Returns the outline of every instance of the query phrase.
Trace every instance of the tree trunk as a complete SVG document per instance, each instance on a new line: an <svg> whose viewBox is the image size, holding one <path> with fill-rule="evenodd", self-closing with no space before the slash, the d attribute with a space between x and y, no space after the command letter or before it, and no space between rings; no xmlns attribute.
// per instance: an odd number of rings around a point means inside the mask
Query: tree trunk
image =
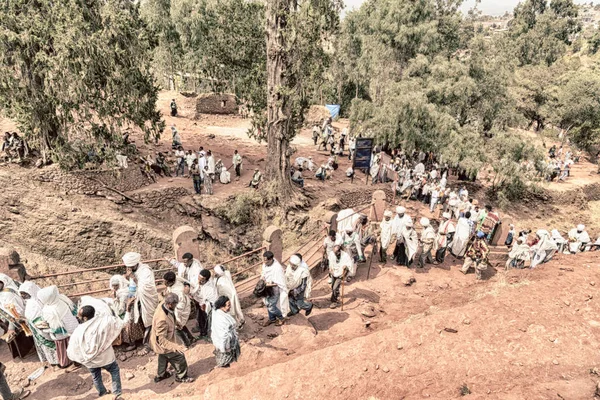
<svg viewBox="0 0 600 400"><path fill-rule="evenodd" d="M294 88L287 75L291 60L288 53L285 33L287 26L287 19L295 4L294 0L268 0L266 12L267 34L267 87L268 91L267 108L267 141L268 145L266 169L265 173L266 177L271 182L270 190L276 191L279 202L291 200L294 191L289 170L289 143L294 134L295 128L292 123L292 114L290 94L294 92Z"/></svg>

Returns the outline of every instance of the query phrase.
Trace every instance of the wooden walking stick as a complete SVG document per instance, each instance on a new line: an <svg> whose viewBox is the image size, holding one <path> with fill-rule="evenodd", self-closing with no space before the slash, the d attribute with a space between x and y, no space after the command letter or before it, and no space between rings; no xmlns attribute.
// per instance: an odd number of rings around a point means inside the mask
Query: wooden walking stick
<svg viewBox="0 0 600 400"><path fill-rule="evenodd" d="M346 275L347 274L343 274L342 276L341 291L341 311L343 311L344 305L344 299L343 301L344 295L344 286Z"/></svg>

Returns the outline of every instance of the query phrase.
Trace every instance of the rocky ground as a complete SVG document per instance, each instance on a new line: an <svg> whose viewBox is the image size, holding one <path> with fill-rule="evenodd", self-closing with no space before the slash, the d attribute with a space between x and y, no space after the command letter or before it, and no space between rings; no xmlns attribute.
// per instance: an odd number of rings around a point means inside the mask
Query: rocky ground
<svg viewBox="0 0 600 400"><path fill-rule="evenodd" d="M314 295L317 308L308 319L298 315L282 328L259 328L267 310L254 303L245 310L249 321L242 331L242 359L228 370L215 370L211 345L199 343L187 353L192 374L199 377L194 385L177 385L171 380L155 385L148 376L155 372L156 356L140 353L120 354L125 399L220 398L251 399L319 398L402 399L460 397L460 391L472 393L465 398L518 399L591 399L599 377L589 371L598 365L596 332L600 327L597 302L599 253L574 256L563 256L535 271L489 270L485 282L476 283L472 274L464 276L458 271L459 261L448 259L445 267L411 271L373 264L370 280L366 281L366 264L360 267L358 279L346 287L345 310L329 310L327 281L318 280ZM194 120L191 100L177 96L181 117L166 116L167 126L176 123L186 148L208 147L229 166L234 148L246 158L242 178L226 186L216 183L214 197L192 195L192 181L187 178L163 178L152 184L134 166L124 173L111 170L80 174L65 174L53 166L37 169L0 165L0 246L16 247L24 257L30 273L37 275L118 263L124 251L141 251L147 259L172 255L171 233L177 226L188 224L203 232L203 261L210 264L259 246L262 226L274 222L283 227L286 249L294 249L318 228L317 219L328 209L355 207L368 202L373 189L389 190L388 185L365 186L364 174L352 183L342 174L350 162L343 158L332 180L323 184L307 174L305 192L312 208L292 211L286 215L263 214L254 227L233 227L214 212L234 194L246 191L254 166L264 169L265 147L244 135L250 122L236 117L206 116ZM558 228L564 231L583 221L594 238L600 234L600 180L591 163L583 162L573 168L573 178L566 184L550 184L541 195L529 197L500 214L511 217L519 229ZM89 374L84 369L68 374L58 370L49 370L31 385L34 399L96 399ZM84 285L62 289L68 293L106 288L109 274L99 272L42 281L42 285L89 281ZM4 346L0 358L7 365L10 384L14 386L25 383L25 378L39 366L34 355L13 362ZM316 163L326 161L326 152L316 152L306 129L294 141L298 156L312 156ZM170 132L157 146L144 144L133 134L141 154L170 150ZM434 217L423 204L403 201L413 216ZM159 105L166 115L173 93L162 93ZM485 203L484 188L475 184L469 191ZM93 179L124 192L137 202L129 201ZM0 131L13 128L10 121L0 120ZM412 286L404 286L408 272L417 280Z"/></svg>

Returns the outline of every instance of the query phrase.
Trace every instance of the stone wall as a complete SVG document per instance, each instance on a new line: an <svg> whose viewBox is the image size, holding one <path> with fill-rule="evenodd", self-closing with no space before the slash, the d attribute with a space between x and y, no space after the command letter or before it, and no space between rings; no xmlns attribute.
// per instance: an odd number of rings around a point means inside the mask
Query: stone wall
<svg viewBox="0 0 600 400"><path fill-rule="evenodd" d="M42 170L37 177L37 180L54 184L59 189L68 193L92 195L103 189L99 181L110 187L123 192L127 192L139 189L152 183L150 179L142 173L140 167L136 164L130 163L128 169L109 169L89 171L82 171L66 172L61 170L56 166L51 166Z"/></svg>
<svg viewBox="0 0 600 400"><path fill-rule="evenodd" d="M197 119L200 114L238 114L238 107L235 96L231 94L221 94L209 93L207 94L200 94L196 100L196 107Z"/></svg>

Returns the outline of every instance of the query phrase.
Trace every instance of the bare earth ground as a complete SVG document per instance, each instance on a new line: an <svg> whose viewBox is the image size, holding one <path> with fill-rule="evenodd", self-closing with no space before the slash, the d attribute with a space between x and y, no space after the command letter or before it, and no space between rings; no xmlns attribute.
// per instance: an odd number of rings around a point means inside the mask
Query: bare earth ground
<svg viewBox="0 0 600 400"><path fill-rule="evenodd" d="M193 385L177 385L172 379L155 385L149 376L155 375L156 356L131 355L120 363L126 399L202 398L207 399L383 399L458 398L460 386L466 385L472 393L464 398L515 399L591 399L598 377L588 371L600 364L597 352L600 323L598 312L600 252L573 256L563 256L533 271L488 270L485 282L476 283L473 274L465 276L458 271L459 262L449 257L444 267L415 272L416 284L406 288L400 279L407 269L373 264L370 280L366 280L367 265L360 265L358 279L345 287L345 309L329 310L327 279L317 281L313 294L317 308L309 318L295 316L283 328L258 326L266 316L266 309L256 304L245 310L248 322L240 333L243 342L241 359L229 369L211 370L215 364L211 344L197 344L186 354L192 375L199 378ZM0 244L15 246L26 256L29 268L38 273L109 264L119 260L118 248L138 248L150 257L166 255L173 226L179 222L163 215L158 218L139 212L124 215L119 207L107 199L65 194L31 178L34 172L13 166L1 166L0 171ZM245 157L243 178L226 186L215 184L215 199L222 199L246 189L255 165L264 169L266 147L245 136L250 122L236 117L206 116L194 121L192 101L169 91L161 94L159 105L169 126L176 123L186 149L210 148L229 168L234 148ZM543 212L545 206L534 202L508 211L518 228L568 228L582 220L591 227L591 236L600 234L600 202L590 202L585 209L570 203L550 205L550 212ZM34 399L96 399L90 374L82 368L71 374L51 369L31 384ZM350 161L342 158L332 180L323 184L305 173L307 191L315 204L366 184L361 173L352 185L343 173ZM575 166L568 183L547 185L553 191L574 191L599 181L594 165L584 162ZM1 347L0 361L7 363L8 379L14 388L40 365L33 353L25 361L11 360L6 347ZM298 151L292 158L311 155L317 163L327 160L326 152L316 152L306 129L293 141ZM164 179L135 192L181 186L192 190L191 180L184 178ZM134 135L141 153L170 150L170 129L157 147L144 144ZM409 201L411 215L433 217L423 205ZM177 95L181 117L168 117L169 100ZM375 314L368 329L361 311ZM0 119L0 132L11 128L11 121ZM19 214L8 211L10 203L18 204Z"/></svg>

